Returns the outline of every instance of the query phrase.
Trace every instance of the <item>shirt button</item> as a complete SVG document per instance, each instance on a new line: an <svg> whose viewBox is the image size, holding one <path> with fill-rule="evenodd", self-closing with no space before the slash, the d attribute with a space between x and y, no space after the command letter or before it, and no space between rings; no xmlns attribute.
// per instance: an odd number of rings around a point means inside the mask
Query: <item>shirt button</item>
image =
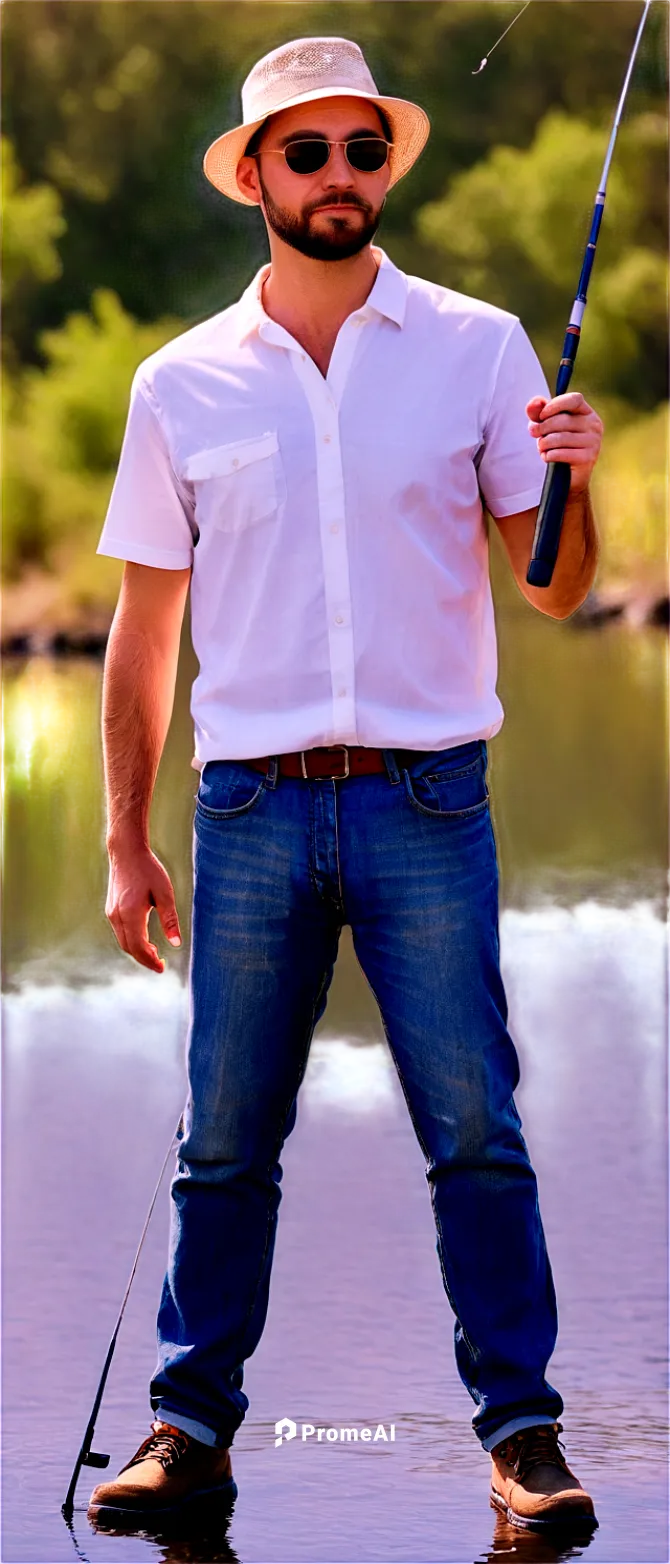
<svg viewBox="0 0 670 1564"><path fill-rule="evenodd" d="M336 615L335 618L335 623L340 624L344 623L343 622L343 616L341 615Z"/></svg>
<svg viewBox="0 0 670 1564"><path fill-rule="evenodd" d="M339 524L335 523L330 525L330 532L335 534L339 532Z"/></svg>
<svg viewBox="0 0 670 1564"><path fill-rule="evenodd" d="M346 688L342 688L337 691L339 697L343 697L346 696L347 692Z"/></svg>
<svg viewBox="0 0 670 1564"><path fill-rule="evenodd" d="M237 458L233 458L232 464L235 468L239 467L239 459Z"/></svg>
<svg viewBox="0 0 670 1564"><path fill-rule="evenodd" d="M324 435L323 439L325 444L326 443L331 443L331 436L329 435Z"/></svg>

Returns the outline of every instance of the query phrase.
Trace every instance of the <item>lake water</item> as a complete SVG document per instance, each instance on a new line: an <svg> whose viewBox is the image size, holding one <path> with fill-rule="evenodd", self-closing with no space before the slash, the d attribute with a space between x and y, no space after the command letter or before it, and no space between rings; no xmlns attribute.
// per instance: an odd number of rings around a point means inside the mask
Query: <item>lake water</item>
<svg viewBox="0 0 670 1564"><path fill-rule="evenodd" d="M566 1456L594 1495L601 1525L588 1546L563 1547L507 1528L488 1506L488 1463L470 1429L472 1407L452 1364L452 1319L442 1290L424 1168L371 999L345 929L327 1010L315 1036L294 1130L283 1153L284 1187L267 1329L244 1378L252 1406L232 1449L239 1495L228 1530L162 1539L93 1533L85 1517L86 1499L99 1474L83 1469L71 1533L59 1513L153 1189L183 1103L192 797L196 787L187 699L193 659L185 643L175 714L157 788L152 842L174 879L185 941L161 977L143 972L118 951L104 915L106 880L99 730L100 663L34 658L5 665L6 825L4 932L3 1304L3 1560L50 1564L79 1557L97 1561L239 1560L241 1564L377 1564L466 1564L495 1559L546 1561L575 1557L630 1564L667 1560L667 1237L666 1014L663 902L667 860L666 653L662 633L611 627L595 632L544 622L507 595L500 612L501 690L509 717L491 748L491 779L503 880L502 953L523 1079L517 1097L535 1166L558 1293L561 1333L549 1375L564 1396ZM166 1174L122 1327L94 1441L118 1471L148 1431L147 1385L154 1365L155 1314L165 1261L168 1213ZM274 1423L284 1417L328 1426L395 1424L395 1442L349 1445L296 1440L275 1449Z"/></svg>

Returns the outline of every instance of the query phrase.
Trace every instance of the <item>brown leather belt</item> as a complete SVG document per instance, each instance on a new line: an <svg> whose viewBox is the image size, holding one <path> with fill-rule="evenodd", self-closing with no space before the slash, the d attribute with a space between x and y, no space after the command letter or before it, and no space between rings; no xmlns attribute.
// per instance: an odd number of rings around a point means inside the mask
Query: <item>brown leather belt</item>
<svg viewBox="0 0 670 1564"><path fill-rule="evenodd" d="M382 750L363 746L348 746L339 744L312 748L304 751L286 753L278 757L280 774L292 777L301 777L308 779L344 778L348 776L382 772L386 770ZM257 770L267 774L270 757L249 759L245 763Z"/></svg>

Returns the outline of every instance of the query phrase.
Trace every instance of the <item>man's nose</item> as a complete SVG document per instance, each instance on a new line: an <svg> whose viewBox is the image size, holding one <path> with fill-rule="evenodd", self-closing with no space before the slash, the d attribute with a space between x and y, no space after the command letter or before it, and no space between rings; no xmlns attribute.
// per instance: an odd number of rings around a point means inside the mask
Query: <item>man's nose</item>
<svg viewBox="0 0 670 1564"><path fill-rule="evenodd" d="M355 172L346 157L346 149L344 145L336 145L331 148L329 161L324 171L324 178L326 186L334 186L338 188L350 188L355 182Z"/></svg>

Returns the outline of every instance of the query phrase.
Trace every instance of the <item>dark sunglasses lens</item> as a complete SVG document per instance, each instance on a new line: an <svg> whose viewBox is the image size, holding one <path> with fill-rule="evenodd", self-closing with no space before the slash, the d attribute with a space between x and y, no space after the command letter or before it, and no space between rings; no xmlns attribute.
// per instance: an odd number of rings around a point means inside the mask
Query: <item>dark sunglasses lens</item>
<svg viewBox="0 0 670 1564"><path fill-rule="evenodd" d="M284 150L287 164L292 171L298 174L312 174L325 166L329 156L329 143L325 140L310 139L288 143Z"/></svg>
<svg viewBox="0 0 670 1564"><path fill-rule="evenodd" d="M349 142L347 146L347 157L352 167L359 171L371 172L380 170L387 160L388 143L383 138L369 138L362 138Z"/></svg>

